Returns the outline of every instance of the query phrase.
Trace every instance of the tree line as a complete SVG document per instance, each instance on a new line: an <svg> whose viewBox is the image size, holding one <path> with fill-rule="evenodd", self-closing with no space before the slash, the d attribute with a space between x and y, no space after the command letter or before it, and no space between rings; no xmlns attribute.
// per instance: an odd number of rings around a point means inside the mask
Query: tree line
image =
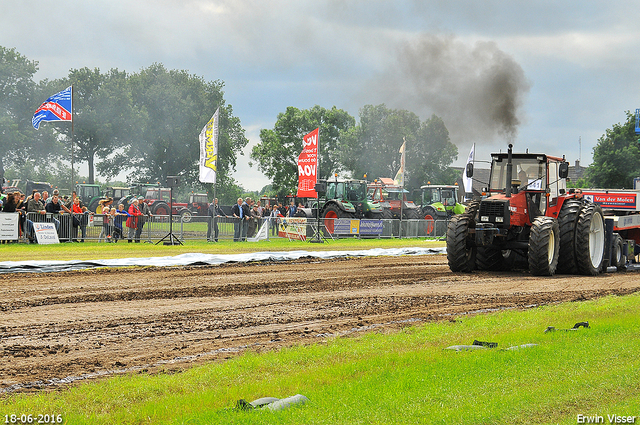
<svg viewBox="0 0 640 425"><path fill-rule="evenodd" d="M185 70L168 70L161 64L155 63L132 74L114 68L106 72L90 68L71 69L66 77L52 80L33 81L39 65L14 49L0 46L0 178L8 171L15 177L46 175L57 181L60 187L73 187L69 165L72 132L70 123L43 123L37 132L32 126L31 119L35 110L45 99L69 86L74 85L73 156L76 162L87 162L89 171L87 182L92 183L97 174L111 180L125 171L130 182L165 182L168 175L182 175L184 183L194 190L213 192L211 185L203 185L198 181L199 133L216 109L220 107L218 177L217 192L224 203L232 201L245 191L232 177L239 155L248 142L239 117L234 116L232 106L225 101L222 80L208 81ZM346 177L372 180L379 177L394 177L400 166L400 147L406 139L405 187L411 191L428 182L450 184L460 175L449 166L459 155L443 120L434 115L423 121L414 112L388 108L382 105L365 105L359 111L358 121L346 111L333 107L328 109L317 105L309 109L290 107L278 114L273 128L260 130L260 142L251 150L250 163L264 173L273 182L260 193L280 197L297 191L297 159L302 147L302 136L320 127L319 177L326 179L337 173ZM640 173L640 152L631 113L627 112L628 121L607 130L594 149L594 160L580 184L604 187L628 187L627 182Z"/></svg>

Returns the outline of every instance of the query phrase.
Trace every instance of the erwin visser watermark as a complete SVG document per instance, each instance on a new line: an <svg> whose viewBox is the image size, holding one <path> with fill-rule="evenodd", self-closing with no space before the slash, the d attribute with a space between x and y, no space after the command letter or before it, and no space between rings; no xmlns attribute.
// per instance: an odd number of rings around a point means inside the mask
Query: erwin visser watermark
<svg viewBox="0 0 640 425"><path fill-rule="evenodd" d="M577 424L603 424L607 423L612 424L632 424L636 423L637 416L623 416L615 414L599 415L589 415L577 414Z"/></svg>

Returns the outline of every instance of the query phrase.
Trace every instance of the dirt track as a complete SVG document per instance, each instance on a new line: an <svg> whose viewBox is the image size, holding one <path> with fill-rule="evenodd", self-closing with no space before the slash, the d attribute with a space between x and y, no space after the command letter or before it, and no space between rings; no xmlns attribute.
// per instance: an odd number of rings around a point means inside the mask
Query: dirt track
<svg viewBox="0 0 640 425"><path fill-rule="evenodd" d="M640 290L640 282L635 273L613 273L596 277L558 276L547 278L532 277L526 272L455 274L450 272L444 254L412 257L382 257L350 259L163 269L125 269L38 274L0 275L0 354L0 392L56 387L51 385L127 371L170 369L185 367L195 362L223 359L247 349L268 350L290 344L315 342L332 335L401 327L420 321L450 319L459 314L505 308L522 308L564 301L589 299L609 294L626 294Z"/></svg>

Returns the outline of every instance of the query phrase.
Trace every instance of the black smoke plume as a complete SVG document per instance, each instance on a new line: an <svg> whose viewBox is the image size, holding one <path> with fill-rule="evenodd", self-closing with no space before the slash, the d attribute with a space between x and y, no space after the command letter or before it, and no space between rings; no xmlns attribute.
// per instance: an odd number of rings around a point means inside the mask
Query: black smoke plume
<svg viewBox="0 0 640 425"><path fill-rule="evenodd" d="M523 98L531 87L520 65L508 54L500 50L494 42L479 42L468 44L451 36L423 35L416 40L404 43L399 49L397 60L378 83L384 102L393 107L411 110L426 118L432 113L442 117L451 135L451 141L460 147L470 146L472 142L489 144L499 140L501 146L506 141L513 142L517 134L518 127L523 118L522 110Z"/></svg>

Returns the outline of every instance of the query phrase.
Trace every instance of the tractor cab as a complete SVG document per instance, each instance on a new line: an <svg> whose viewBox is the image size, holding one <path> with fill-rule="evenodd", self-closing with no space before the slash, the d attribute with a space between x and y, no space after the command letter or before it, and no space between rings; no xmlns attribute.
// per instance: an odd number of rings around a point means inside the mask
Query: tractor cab
<svg viewBox="0 0 640 425"><path fill-rule="evenodd" d="M567 169L567 164L564 159L543 154L511 154L510 161L508 153L492 154L491 174L488 190L488 198L482 202L480 206L481 212L491 207L502 206L500 214L496 214L497 209L493 208L485 214L481 214L480 221L496 224L500 227L512 225L521 226L530 225L537 216L549 215L548 210L558 206L559 196L566 194L566 170L562 179L562 169ZM492 220L502 218L502 222Z"/></svg>

